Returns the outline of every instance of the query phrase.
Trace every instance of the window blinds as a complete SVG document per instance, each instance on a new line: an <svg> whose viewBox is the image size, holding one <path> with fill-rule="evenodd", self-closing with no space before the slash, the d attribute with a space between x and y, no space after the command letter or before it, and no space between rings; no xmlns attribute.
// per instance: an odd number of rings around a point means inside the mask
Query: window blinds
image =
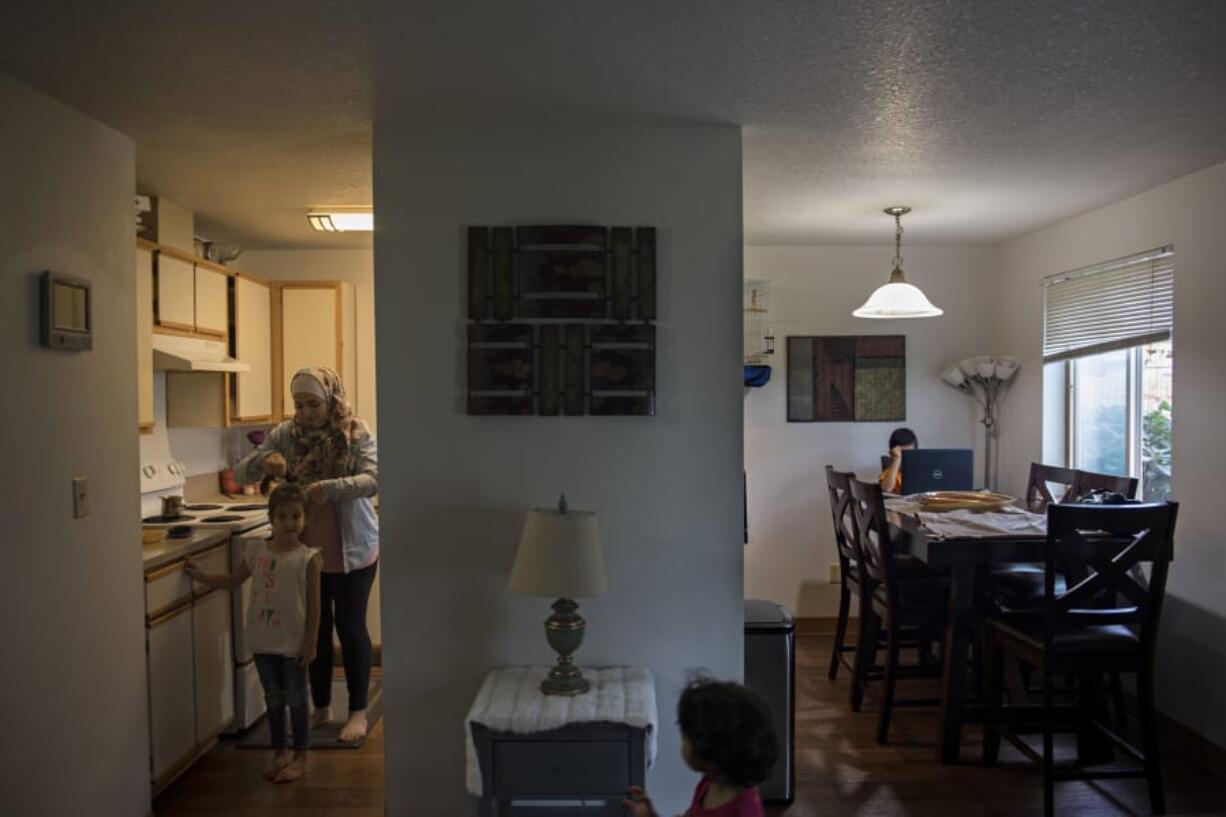
<svg viewBox="0 0 1226 817"><path fill-rule="evenodd" d="M1052 362L1170 339L1172 326L1174 265L1172 248L1167 246L1119 259L1074 270L1049 277L1044 283L1044 362Z"/></svg>

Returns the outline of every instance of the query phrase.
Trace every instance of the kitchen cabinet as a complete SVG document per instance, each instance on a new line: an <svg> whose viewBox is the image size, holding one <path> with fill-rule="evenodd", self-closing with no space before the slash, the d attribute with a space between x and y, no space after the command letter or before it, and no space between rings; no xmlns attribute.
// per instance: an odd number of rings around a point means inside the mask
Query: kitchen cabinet
<svg viewBox="0 0 1226 817"><path fill-rule="evenodd" d="M156 254L156 322L157 326L184 332L195 332L195 264L190 258L174 255L163 248Z"/></svg>
<svg viewBox="0 0 1226 817"><path fill-rule="evenodd" d="M290 385L295 371L308 366L323 366L334 369L341 378L351 403L356 402L356 317L353 285L338 281L276 282L273 312L274 368L276 410L281 420L293 416L293 403Z"/></svg>
<svg viewBox="0 0 1226 817"><path fill-rule="evenodd" d="M138 245L136 252L136 308L138 367L138 415L139 427L142 433L151 432L154 426L152 329L153 325L153 248L142 243Z"/></svg>
<svg viewBox="0 0 1226 817"><path fill-rule="evenodd" d="M267 283L240 273L234 280L233 302L234 328L232 356L250 366L249 371L234 373L231 391L229 413L231 422L269 422L273 416L272 397L273 388L272 369L271 288Z"/></svg>
<svg viewBox="0 0 1226 817"><path fill-rule="evenodd" d="M147 631L149 710L150 715L152 779L156 788L170 780L195 757L197 750L194 651L192 628L192 605L188 603L148 620Z"/></svg>
<svg viewBox="0 0 1226 817"><path fill-rule="evenodd" d="M234 661L232 652L231 611L231 596L229 590L213 590L195 600L192 611L195 676L195 740L203 751L220 732L231 725L234 715Z"/></svg>
<svg viewBox="0 0 1226 817"><path fill-rule="evenodd" d="M225 338L228 327L228 275L224 272L197 262L194 266L195 296L194 315L194 326L197 334L213 336Z"/></svg>

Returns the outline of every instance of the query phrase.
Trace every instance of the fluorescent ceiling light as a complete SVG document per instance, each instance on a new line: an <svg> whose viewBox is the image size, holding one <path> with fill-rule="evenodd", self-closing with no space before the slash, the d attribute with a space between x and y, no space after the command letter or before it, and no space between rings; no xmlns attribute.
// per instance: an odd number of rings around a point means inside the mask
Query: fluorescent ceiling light
<svg viewBox="0 0 1226 817"><path fill-rule="evenodd" d="M371 208L365 207L338 208L314 209L308 211L308 219L314 230L329 232L365 231L373 231L373 212Z"/></svg>

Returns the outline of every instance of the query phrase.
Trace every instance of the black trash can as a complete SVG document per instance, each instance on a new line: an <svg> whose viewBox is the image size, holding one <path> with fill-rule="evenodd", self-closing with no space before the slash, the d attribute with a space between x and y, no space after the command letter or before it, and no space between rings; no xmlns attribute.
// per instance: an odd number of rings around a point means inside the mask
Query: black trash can
<svg viewBox="0 0 1226 817"><path fill-rule="evenodd" d="M744 670L745 684L764 699L772 714L773 725L779 742L779 755L773 774L759 787L762 801L773 803L790 803L794 799L795 779L795 625L791 613L780 605L766 600L745 600L745 627Z"/></svg>

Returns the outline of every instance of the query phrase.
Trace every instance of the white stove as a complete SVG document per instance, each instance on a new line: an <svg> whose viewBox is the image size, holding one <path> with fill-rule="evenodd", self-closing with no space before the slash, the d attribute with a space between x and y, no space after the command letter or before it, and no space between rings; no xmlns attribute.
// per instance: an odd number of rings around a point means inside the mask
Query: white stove
<svg viewBox="0 0 1226 817"><path fill-rule="evenodd" d="M226 503L185 503L182 514L176 517L165 517L161 515L163 496L183 495L186 476L186 467L172 457L146 459L141 466L141 511L143 528L164 529L177 527L223 529L236 533L246 531L264 524L267 520L266 502L253 502L249 500L237 500Z"/></svg>

